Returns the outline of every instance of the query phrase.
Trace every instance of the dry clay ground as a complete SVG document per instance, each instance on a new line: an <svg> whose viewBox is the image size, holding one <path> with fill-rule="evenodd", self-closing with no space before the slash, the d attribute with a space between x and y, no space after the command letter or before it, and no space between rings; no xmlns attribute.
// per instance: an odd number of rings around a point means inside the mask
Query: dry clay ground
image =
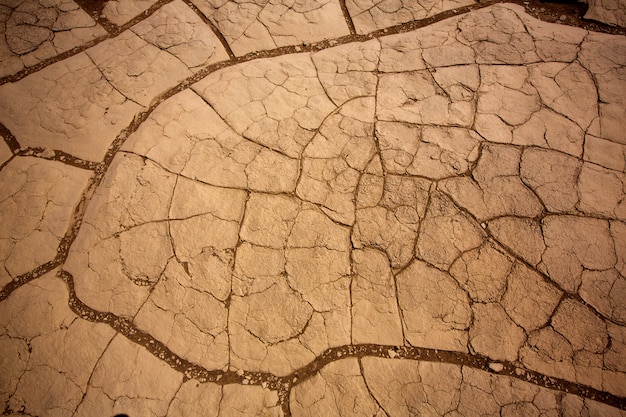
<svg viewBox="0 0 626 417"><path fill-rule="evenodd" d="M283 416L626 416L626 406L626 37L534 19L518 4L472 4L471 0L223 1L111 1L103 8L84 9L70 0L0 0L3 37L0 49L0 261L0 413L12 416Z"/></svg>

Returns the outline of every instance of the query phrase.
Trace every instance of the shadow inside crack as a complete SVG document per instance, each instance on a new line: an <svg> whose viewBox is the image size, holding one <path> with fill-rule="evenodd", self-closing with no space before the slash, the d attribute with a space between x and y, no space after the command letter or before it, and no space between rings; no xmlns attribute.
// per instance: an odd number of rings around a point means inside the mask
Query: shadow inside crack
<svg viewBox="0 0 626 417"><path fill-rule="evenodd" d="M109 0L75 0L79 5L80 7L91 15L99 16L104 8L106 4Z"/></svg>

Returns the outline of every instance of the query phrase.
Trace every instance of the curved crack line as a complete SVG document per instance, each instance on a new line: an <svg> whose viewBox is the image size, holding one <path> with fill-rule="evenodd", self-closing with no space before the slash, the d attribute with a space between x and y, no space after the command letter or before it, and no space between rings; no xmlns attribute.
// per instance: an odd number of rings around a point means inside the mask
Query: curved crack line
<svg viewBox="0 0 626 417"><path fill-rule="evenodd" d="M229 44L225 37L215 24L190 0L183 0L186 5L199 16L199 17L212 31L219 40L230 59L234 59L236 57Z"/></svg>
<svg viewBox="0 0 626 417"><path fill-rule="evenodd" d="M184 374L184 381L195 379L202 383L212 382L221 385L233 384L252 385L260 385L271 390L277 391L286 417L291 415L288 408L290 395L292 388L306 381L319 372L325 366L340 359L371 357L389 359L403 359L428 362L446 363L469 367L498 375L512 377L542 387L575 395L603 403L626 411L626 399L607 392L524 368L510 361L495 361L483 355L413 346L400 346L376 344L365 344L345 345L329 348L308 364L284 376L279 376L266 372L208 370L179 356L149 334L137 328L130 319L121 317L109 312L100 312L84 304L76 295L73 276L68 271L59 271L57 275L67 283L69 291L68 305L73 312L87 321L106 324L133 342L145 348L153 355L163 361L173 369ZM496 372L492 366L493 362L500 364L502 369Z"/></svg>
<svg viewBox="0 0 626 417"><path fill-rule="evenodd" d="M20 151L21 146L16 138L8 128L4 124L0 123L0 136L3 138L5 143L12 153L14 154Z"/></svg>
<svg viewBox="0 0 626 417"><path fill-rule="evenodd" d="M138 15L122 26L115 26L106 19L98 17L95 21L103 27L107 34L95 38L90 41L42 61L32 66L28 66L16 73L8 76L0 77L0 86L6 83L18 81L33 73L37 72L48 66L83 52L96 45L104 41L115 37L140 22L146 19L159 10L164 5L174 0L159 0L146 10Z"/></svg>
<svg viewBox="0 0 626 417"><path fill-rule="evenodd" d="M260 52L252 52L237 58L208 65L182 81L177 85L154 98L149 107L137 113L128 126L120 131L116 138L112 141L102 161L93 165L94 173L86 189L83 193L83 197L76 207L73 216L74 222L70 221L70 226L57 250L57 256L52 260L23 275L17 277L0 290L0 302L7 298L10 294L22 285L41 276L64 263L67 258L69 248L75 239L85 214L86 204L99 186L108 170L113 159L130 135L134 133L161 103L174 95L187 89L194 83L219 70L258 59L275 57L290 54L319 51L343 44L371 39L370 35L361 35L355 36L349 35L336 39L325 40L302 47L298 45L282 47ZM11 77L0 78L0 85L8 81L12 82L24 77L9 76ZM85 49L75 48L71 51L81 52ZM46 65L42 65L38 70Z"/></svg>
<svg viewBox="0 0 626 417"><path fill-rule="evenodd" d="M339 2L344 18L345 21L348 27L349 31L351 35L355 35L356 33L356 29L353 20L346 3L346 0L339 0Z"/></svg>
<svg viewBox="0 0 626 417"><path fill-rule="evenodd" d="M59 162L69 166L92 171L96 170L100 165L100 163L91 161L77 157L71 154L61 150L39 147L29 147L20 149L15 152L15 156L29 156Z"/></svg>
<svg viewBox="0 0 626 417"><path fill-rule="evenodd" d="M194 75L189 77L178 85L158 96L150 107L137 114L128 127L122 130L112 143L102 163L97 164L95 173L74 212L74 220L60 244L55 259L17 278L0 291L0 302L23 284L44 274L63 264L67 256L69 247L75 238L82 223L86 202L100 184L113 158L125 141L149 116L154 109L163 101L177 93L186 89L194 82L217 70L252 60L302 52L301 46L287 46L268 51L250 53L242 57L207 66ZM456 363L484 370L490 359L476 355L419 348L378 345L347 345L329 349L319 356L310 364L294 372L287 377L279 377L265 373L248 373L244 375L260 378L268 378L273 382L269 386L278 390L281 398L285 397L296 383L300 374L308 377L326 364L344 357L361 357L365 356L392 357L384 349L396 349L404 353L395 355L399 358ZM209 371L178 357L148 334L136 329L130 321L108 313L97 312L84 305L76 296L73 289L73 279L65 272L61 274L71 288L70 305L75 312L83 311L82 317L91 321L107 323L116 330L137 343L153 346L151 352L172 366L171 361L178 365L186 366L185 375L206 382L213 379L222 383L243 383L242 376L233 372ZM560 379L519 368L509 363L504 366L503 372L509 372L511 376L545 387L572 393L609 404L626 410L625 399L608 393ZM428 25L450 16L445 12L432 18L416 21L371 33L367 35L348 36L307 45L305 49L309 53L343 44L361 41L410 30ZM464 9L461 13L488 6L499 2L495 1ZM0 79L0 84L6 82L7 78ZM296 378L289 381L288 377Z"/></svg>
<svg viewBox="0 0 626 417"><path fill-rule="evenodd" d="M349 38L353 41L362 41L370 39L409 31L429 25L448 18L461 15L499 3L510 3L517 4L523 7L528 6L527 1L523 0L490 0L441 12L436 15L423 19L419 19L377 30L366 34L360 35L353 33L349 35L331 40L326 40L314 43L308 43L304 46L299 45L277 48L278 50L299 48L297 52L315 50L312 46L326 43L330 41L344 43L343 38ZM26 68L12 75L0 77L0 85L10 82L15 82L54 63L73 56L88 49L102 41L112 38L152 15L165 4L169 3L174 0L162 0L157 2L145 11L125 24L114 28L104 29L110 31L105 35L95 38L88 42ZM622 35L626 34L626 30L598 22L583 21L579 19L579 26L591 31ZM219 30L214 32L228 53L228 49L218 34ZM259 52L251 52L246 55L259 55ZM265 50L260 53L270 53L275 50ZM182 0L188 5L190 0ZM192 8L197 15L196 8ZM229 55L232 61L234 56Z"/></svg>

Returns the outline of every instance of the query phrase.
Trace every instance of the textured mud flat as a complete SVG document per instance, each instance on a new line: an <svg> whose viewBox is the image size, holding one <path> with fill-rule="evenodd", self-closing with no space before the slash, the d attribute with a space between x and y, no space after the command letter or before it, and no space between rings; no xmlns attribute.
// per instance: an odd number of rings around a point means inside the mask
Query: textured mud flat
<svg viewBox="0 0 626 417"><path fill-rule="evenodd" d="M566 26L573 13L550 24L527 15L535 5L461 3L449 0L430 3L351 0L286 4L279 2L144 1L58 2L1 2L7 47L0 47L0 135L0 286L0 394L6 415L59 416L127 413L131 416L254 415L332 416L479 415L623 415L626 404L626 208L624 200L626 88L626 36L607 26Z"/></svg>

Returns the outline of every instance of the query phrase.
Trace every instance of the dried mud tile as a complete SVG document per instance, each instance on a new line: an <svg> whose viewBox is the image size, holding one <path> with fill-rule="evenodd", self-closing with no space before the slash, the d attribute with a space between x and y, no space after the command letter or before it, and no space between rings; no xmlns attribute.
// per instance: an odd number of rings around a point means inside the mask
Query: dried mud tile
<svg viewBox="0 0 626 417"><path fill-rule="evenodd" d="M304 44L330 38L334 38L349 34L349 30L343 17L339 1L335 0L325 0L321 2L307 1L300 1L290 5L278 0L270 0L254 1L240 0L229 2L218 2L214 0L192 0L195 5L213 22L223 35L235 54L241 55L266 49L272 49L283 46Z"/></svg>
<svg viewBox="0 0 626 417"><path fill-rule="evenodd" d="M61 150L74 156L92 161L98 161L103 158L109 146L122 129L126 128L141 107L126 98L108 82L86 54L80 53L72 57L52 65L15 83L11 83L0 86L0 106L4 111L0 112L0 121L10 129L22 146L41 147Z"/></svg>
<svg viewBox="0 0 626 417"><path fill-rule="evenodd" d="M425 218L422 222L415 249L417 257L439 268L446 269L464 252L478 247L484 242L484 231L476 222L463 212L449 199L439 194L433 194L431 198Z"/></svg>
<svg viewBox="0 0 626 417"><path fill-rule="evenodd" d="M459 401L459 390L461 386L461 369L458 365L423 362L398 359L394 360L374 358L362 358L362 362L364 378L369 389L373 396L388 415L407 417L417 413L421 415L444 415L455 411Z"/></svg>
<svg viewBox="0 0 626 417"><path fill-rule="evenodd" d="M300 177L295 192L301 199L321 205L325 213L334 220L351 226L355 220L355 194L362 173L376 151L376 145L373 138L373 121L374 102L373 98L359 98L347 103L323 122L318 132L303 151Z"/></svg>
<svg viewBox="0 0 626 417"><path fill-rule="evenodd" d="M276 375L286 375L312 361L316 356L302 341L304 333L313 331L315 335L320 336L319 329L313 329L312 323L317 314L313 312L311 306L298 294L291 290L283 278L282 283L272 285L266 290L245 297L233 296L229 308L228 329L230 348L229 358L231 367L253 371L270 372ZM297 316L282 317L277 310L284 312L286 308ZM267 307L263 303L271 300L274 306L273 310L261 313ZM265 316L269 322L263 320Z"/></svg>
<svg viewBox="0 0 626 417"><path fill-rule="evenodd" d="M608 345L608 334L605 322L596 315L593 311L583 304L577 301L569 299L564 299L557 309L551 321L552 326L558 333L562 335L568 340L575 351L584 350L593 353L602 353Z"/></svg>
<svg viewBox="0 0 626 417"><path fill-rule="evenodd" d="M218 417L220 406L223 396L223 390L222 386L212 383L200 383L196 380L192 379L183 383L172 400L167 411L167 416L178 417L182 417L198 415L203 415L207 417Z"/></svg>
<svg viewBox="0 0 626 417"><path fill-rule="evenodd" d="M404 331L407 342L414 346L420 346L457 351L467 351L468 333L472 316L469 299L466 293L450 275L420 261L416 260L396 276L398 288L398 299L405 329Z"/></svg>
<svg viewBox="0 0 626 417"><path fill-rule="evenodd" d="M585 19L590 19L602 22L611 25L626 27L626 3L622 0L594 0L589 2L589 8L587 12L584 16Z"/></svg>
<svg viewBox="0 0 626 417"><path fill-rule="evenodd" d="M156 415L165 415L169 405L182 383L182 375L143 348L118 334L111 343L99 361L91 377L88 389L74 415L84 417L103 412L112 415L123 412L132 415L139 415L145 410L149 410Z"/></svg>
<svg viewBox="0 0 626 417"><path fill-rule="evenodd" d="M426 70L409 72L382 74L379 79L376 113L379 120L448 126L470 127L473 123L475 108L474 102L479 83L478 67L474 65L439 68L432 72Z"/></svg>
<svg viewBox="0 0 626 417"><path fill-rule="evenodd" d="M246 299L246 307L244 327L252 334L268 345L275 344L292 338L301 332L310 319L314 309L296 293L289 289L284 281L271 286L267 290L249 295Z"/></svg>
<svg viewBox="0 0 626 417"><path fill-rule="evenodd" d="M577 179L583 162L576 158L554 151L532 148L528 148L523 151L520 166L520 176L523 182L533 190L542 201L548 212L558 212L573 213L580 198L577 188Z"/></svg>
<svg viewBox="0 0 626 417"><path fill-rule="evenodd" d="M478 248L463 253L450 267L450 273L457 281L463 289L467 291L473 302L499 302L507 288L507 280L513 264L513 260L502 251L492 242L487 242Z"/></svg>
<svg viewBox="0 0 626 417"><path fill-rule="evenodd" d="M563 293L552 285L545 281L543 277L535 271L520 263L516 263L507 278L507 284L506 291L503 296L501 304L508 315L513 321L529 333L547 324L560 301Z"/></svg>
<svg viewBox="0 0 626 417"><path fill-rule="evenodd" d="M192 71L196 71L205 66L215 62L228 60L228 55L218 39L209 27L186 5L181 1L174 1L163 6L154 14L131 28L136 34L146 41L171 54L180 60ZM105 8L105 13L108 6L114 2L109 2Z"/></svg>
<svg viewBox="0 0 626 417"><path fill-rule="evenodd" d="M0 174L0 181L3 185L0 196L0 255L3 265L0 275L0 284L4 285L11 280L55 259L59 245L69 225L74 208L79 203L82 192L86 188L90 172L55 162L28 157L17 157L4 167Z"/></svg>
<svg viewBox="0 0 626 417"><path fill-rule="evenodd" d="M102 11L102 15L111 22L116 25L121 26L125 24L148 9L159 0L108 0L106 3Z"/></svg>
<svg viewBox="0 0 626 417"><path fill-rule="evenodd" d="M237 249L234 268L232 275L232 290L234 295L243 296L254 293L261 292L273 285L278 277L285 272L286 261L284 251L281 249L268 248L251 244L247 242L243 242ZM258 259L263 259L263 262L258 262Z"/></svg>
<svg viewBox="0 0 626 417"><path fill-rule="evenodd" d="M380 186L383 193L374 206L359 208L356 213L356 220L351 239L355 249L369 246L384 250L390 261L392 268L400 268L407 265L412 258L414 253L413 245L407 245L407 242L415 242L420 223L424 217L429 198L429 193L431 182L424 179L389 175ZM380 187L376 186L376 198Z"/></svg>
<svg viewBox="0 0 626 417"><path fill-rule="evenodd" d="M583 163L578 180L577 184L580 197L580 201L577 208L582 212L592 216L597 216L620 219L622 220L626 218L626 201L624 201L624 173L611 170L588 163Z"/></svg>
<svg viewBox="0 0 626 417"><path fill-rule="evenodd" d="M472 305L473 321L469 331L469 344L471 347L471 351L486 356L495 360L514 361L518 360L518 351L521 347L526 339L526 335L523 329L514 322L499 303L476 303Z"/></svg>
<svg viewBox="0 0 626 417"><path fill-rule="evenodd" d="M624 145L590 135L585 135L585 141L583 159L609 169L624 172L626 168L625 161L626 149Z"/></svg>
<svg viewBox="0 0 626 417"><path fill-rule="evenodd" d="M344 359L328 364L313 377L292 389L290 399L290 409L293 417L322 415L329 416L357 416L370 415L378 417L385 415L371 395L362 375L357 359Z"/></svg>
<svg viewBox="0 0 626 417"><path fill-rule="evenodd" d="M338 106L356 97L373 96L376 90L377 78L373 71L377 70L381 45L379 40L373 40L362 43L352 43L331 48L315 53L311 57L317 69L318 76L322 85L334 104Z"/></svg>
<svg viewBox="0 0 626 417"><path fill-rule="evenodd" d="M599 92L590 73L577 62L569 64L559 63L549 63L539 64L530 68L530 82L537 90L543 104L549 108L575 122L582 130L587 130L591 124L598 116L598 96Z"/></svg>
<svg viewBox="0 0 626 417"><path fill-rule="evenodd" d="M529 69L525 66L497 65L490 66L480 65L481 86L479 90L481 94L478 103L478 113L494 114L510 125L519 125L529 120L532 114L540 109L540 98L534 87L529 83Z"/></svg>
<svg viewBox="0 0 626 417"><path fill-rule="evenodd" d="M374 343L390 345L402 345L404 341L396 295L395 279L391 271L388 259L383 253L375 250L367 249L353 251L352 256L355 274L351 284L352 318L352 343Z"/></svg>
<svg viewBox="0 0 626 417"><path fill-rule="evenodd" d="M23 412L34 415L48 415L51 410L64 415L72 413L78 405L86 390L90 376L99 359L115 332L105 324L91 323L77 318L68 306L68 294L65 284L54 276L54 271L22 286L0 305L0 326L2 333L0 340L3 350L3 374L0 378L0 395L6 407L5 411ZM48 383L42 384L42 379Z"/></svg>
<svg viewBox="0 0 626 417"><path fill-rule="evenodd" d="M322 122L335 108L320 84L315 67L308 56L300 54L289 56L261 60L232 67L215 72L196 84L192 88L209 103L234 131L247 139L274 150L292 158L298 158L305 146L312 138Z"/></svg>
<svg viewBox="0 0 626 417"><path fill-rule="evenodd" d="M284 414L279 403L279 398L276 392L257 386L226 385L223 389L223 393L222 400L219 405L219 417L242 417L254 415L260 415L270 417L282 417ZM206 411L202 410L203 414Z"/></svg>
<svg viewBox="0 0 626 417"><path fill-rule="evenodd" d="M203 289L203 281L211 281L213 276L197 277L188 276L183 267L171 261L166 269L163 281L157 285L135 317L134 322L138 328L149 333L156 339L163 343L176 354L209 370L224 369L228 363L227 307L208 290Z"/></svg>
<svg viewBox="0 0 626 417"><path fill-rule="evenodd" d="M393 174L421 176L433 179L438 179L466 173L471 165L478 157L479 146L481 139L475 132L459 128L410 125L396 122L378 122L376 126L376 136L380 148L382 161L386 171Z"/></svg>
<svg viewBox="0 0 626 417"><path fill-rule="evenodd" d="M623 296L626 292L626 281L614 268L602 271L595 271L587 270L583 271L581 278L581 285L578 292L583 300L604 316L622 325L626 324L626 301Z"/></svg>
<svg viewBox="0 0 626 417"><path fill-rule="evenodd" d="M540 224L536 220L509 216L504 216L492 220L488 222L488 230L497 241L511 250L516 254L535 267L541 261L541 257L546 248Z"/></svg>
<svg viewBox="0 0 626 417"><path fill-rule="evenodd" d="M485 220L500 216L507 215L533 217L540 215L543 211L543 206L537 196L521 181L519 168L521 153L519 149L503 145L485 144L481 149L481 155L476 164L471 176L462 176L447 178L441 181L437 187L451 197L459 206L466 209L480 220Z"/></svg>
<svg viewBox="0 0 626 417"><path fill-rule="evenodd" d="M290 234L301 204L298 200L286 196L276 195L276 196L252 193L247 203L246 212L241 229L240 236L245 241L262 246L283 249L286 245L287 239Z"/></svg>
<svg viewBox="0 0 626 417"><path fill-rule="evenodd" d="M331 251L347 253L350 251L350 230L347 226L340 225L330 219L321 211L314 206L306 204L303 204L302 208L296 217L290 234L287 240L287 247L304 249L311 248L323 248Z"/></svg>
<svg viewBox="0 0 626 417"><path fill-rule="evenodd" d="M143 106L147 107L160 95L173 87L184 79L192 75L192 73L185 64L172 55L145 41L131 31L126 31L116 37L105 41L87 50L86 53L114 88L130 100Z"/></svg>
<svg viewBox="0 0 626 417"><path fill-rule="evenodd" d="M99 37L106 35L106 31L73 1L61 0L44 1L36 0L27 0L19 2L4 2L0 7L0 22L4 36L0 42L0 77L14 75L24 68L31 67L77 47L81 47Z"/></svg>
<svg viewBox="0 0 626 417"><path fill-rule="evenodd" d="M349 0L345 3L354 23L357 33L363 34L415 20L424 19L446 11L473 4L473 0L459 0L413 1L401 0L397 1L387 0Z"/></svg>
<svg viewBox="0 0 626 417"><path fill-rule="evenodd" d="M617 260L613 240L610 235L608 222L604 220L570 216L547 216L542 223L542 227L546 249L542 256L542 261L539 265L539 269L547 274L555 282L568 292L576 293L580 287L583 270L605 270L613 267Z"/></svg>

